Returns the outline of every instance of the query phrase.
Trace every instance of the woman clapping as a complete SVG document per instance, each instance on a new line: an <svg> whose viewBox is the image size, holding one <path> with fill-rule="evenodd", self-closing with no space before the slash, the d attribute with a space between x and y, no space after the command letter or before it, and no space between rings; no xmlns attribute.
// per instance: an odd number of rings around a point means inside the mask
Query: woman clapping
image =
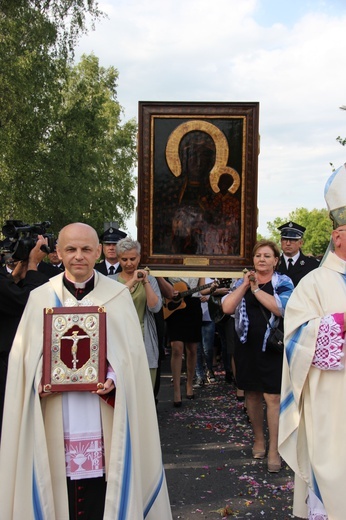
<svg viewBox="0 0 346 520"><path fill-rule="evenodd" d="M292 281L286 276L275 272L280 256L280 252L276 244L267 240L258 241L253 250L253 258L254 270L246 272L243 278L236 283L233 290L222 300L223 311L228 314L235 314L235 359L237 379L237 386L245 390L247 410L254 433L253 458L262 459L266 456L266 444L264 430L264 420L263 397L266 405L269 436L268 459L268 472L278 472L282 466L278 450L278 430L282 364L282 354L271 350L266 346L269 330L268 319L272 326L277 320L283 318L285 306L294 288Z"/></svg>

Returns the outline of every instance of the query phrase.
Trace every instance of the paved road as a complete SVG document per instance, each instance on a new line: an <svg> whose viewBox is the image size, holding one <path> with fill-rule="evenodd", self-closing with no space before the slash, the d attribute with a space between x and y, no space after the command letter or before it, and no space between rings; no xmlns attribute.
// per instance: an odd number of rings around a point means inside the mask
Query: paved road
<svg viewBox="0 0 346 520"><path fill-rule="evenodd" d="M164 463L172 509L173 519L195 520L199 518L211 520L222 519L259 519L286 520L295 518L292 513L293 481L293 473L285 464L279 474L268 473L265 461L256 461L251 457L252 433L241 403L236 400L234 387L224 382L223 373L217 373L218 381L195 391L197 398L193 401L183 400L183 406L179 409L173 407L172 399L173 393L168 357L163 363L158 408L157 406ZM186 391L182 385L183 397Z"/></svg>

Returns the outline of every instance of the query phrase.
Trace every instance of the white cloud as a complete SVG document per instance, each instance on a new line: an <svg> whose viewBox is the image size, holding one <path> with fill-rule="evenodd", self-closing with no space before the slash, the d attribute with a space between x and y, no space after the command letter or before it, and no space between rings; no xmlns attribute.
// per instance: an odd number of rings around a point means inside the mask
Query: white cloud
<svg viewBox="0 0 346 520"><path fill-rule="evenodd" d="M261 153L259 159L259 179L258 196L260 233L266 234L266 223L278 216L283 217L298 207L325 207L323 196L324 185L331 171L330 161L337 167L346 160L346 149L336 142L337 135L346 136L346 112L339 110L340 105L346 104L345 36L346 6L341 2L308 2L303 0L280 4L286 7L275 15L270 6L277 6L277 0L171 0L153 0L146 2L139 0L110 0L100 4L110 18L98 24L96 30L81 40L80 52L95 52L103 66L114 66L120 71L118 97L127 118L137 116L138 100L167 101L260 101L260 113Z"/></svg>

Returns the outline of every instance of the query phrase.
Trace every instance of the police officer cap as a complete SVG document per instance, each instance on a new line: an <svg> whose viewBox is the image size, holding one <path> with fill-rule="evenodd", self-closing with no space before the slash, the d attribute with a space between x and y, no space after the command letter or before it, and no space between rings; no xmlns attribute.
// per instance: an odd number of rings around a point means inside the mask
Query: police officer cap
<svg viewBox="0 0 346 520"><path fill-rule="evenodd" d="M126 233L118 229L111 227L109 227L100 237L100 241L105 244L117 243L120 240L126 237L127 235Z"/></svg>
<svg viewBox="0 0 346 520"><path fill-rule="evenodd" d="M294 240L298 240L302 239L304 233L306 229L306 228L298 224L291 221L290 221L277 228L281 233L281 238Z"/></svg>

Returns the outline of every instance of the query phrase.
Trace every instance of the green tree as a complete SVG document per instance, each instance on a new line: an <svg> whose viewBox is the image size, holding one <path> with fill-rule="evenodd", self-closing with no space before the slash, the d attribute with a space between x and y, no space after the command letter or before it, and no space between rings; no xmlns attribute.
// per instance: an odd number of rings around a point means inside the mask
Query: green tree
<svg viewBox="0 0 346 520"><path fill-rule="evenodd" d="M329 217L327 209L317 209L309 210L305 208L299 208L289 213L288 218L282 218L278 217L272 222L267 222L267 227L270 233L270 239L280 245L280 233L277 228L289 221L293 221L305 227L304 240L302 249L305 254L309 254L314 256L323 255L327 248L329 243L332 230L332 223Z"/></svg>
<svg viewBox="0 0 346 520"><path fill-rule="evenodd" d="M39 182L42 169L42 164L39 151L48 135L53 120L56 107L61 101L60 94L61 80L64 76L68 57L77 41L78 35L86 31L86 17L90 16L91 22L101 16L95 0L2 0L0 4L0 166L1 179L0 194L1 219L16 218L31 220L41 217L35 209L37 202L36 186Z"/></svg>
<svg viewBox="0 0 346 520"><path fill-rule="evenodd" d="M54 45L56 34L53 26L39 11L23 5L20 1L17 7L14 2L2 2L0 10L0 147L1 190L0 194L2 217L9 216L20 207L24 208L26 200L30 195L31 176L36 169L35 164L37 148L50 120L50 108L57 91L55 81L61 61L51 59L51 49Z"/></svg>
<svg viewBox="0 0 346 520"><path fill-rule="evenodd" d="M80 35L87 32L90 23L93 28L95 21L106 15L99 9L98 0L1 0L0 7L0 19L4 22L6 27L7 22L12 22L17 19L20 24L24 20L30 23L25 27L23 24L21 30L22 36L29 36L34 28L33 35L40 38L42 43L49 32L49 43L52 47L52 52L66 58L73 52ZM17 39L18 33L11 33L11 37ZM26 39L21 42L25 47ZM54 41L50 40L53 35Z"/></svg>
<svg viewBox="0 0 346 520"><path fill-rule="evenodd" d="M3 0L0 4L0 169L2 181L0 188L1 220L16 218L31 223L51 219L55 231L71 220L84 220L102 230L104 220L117 220L122 226L135 207L131 192L135 184L131 171L135 162L135 146L136 124L132 120L121 126L122 109L116 99L116 85L118 74L114 68L101 69L95 57L84 57L76 67L72 66L73 50L80 34L87 31L87 19L92 23L102 15L98 8L98 2L91 0Z"/></svg>
<svg viewBox="0 0 346 520"><path fill-rule="evenodd" d="M89 13L93 19L101 15L97 8L97 3L93 0L2 0L0 4L0 136L3 145L1 150L5 155L14 138L13 148L20 152L16 138L21 138L21 146L27 147L28 142L32 151L36 149L31 143L30 135L34 139L46 130L50 115L50 109L59 92L59 79L62 75L67 61L80 34L86 31L86 14Z"/></svg>
<svg viewBox="0 0 346 520"><path fill-rule="evenodd" d="M40 152L42 163L41 173L36 187L39 193L38 202L41 214L52 220L56 229L74 220L81 220L89 223L101 231L105 220L116 221L122 226L134 210L135 200L131 193L136 185L133 170L136 159L136 143L137 125L133 119L121 125L122 109L117 100L117 88L118 71L113 67L106 69L99 66L99 59L93 55L82 57L79 64L69 67L65 82L62 86L62 102L58 107L54 125L50 131L43 148Z"/></svg>

